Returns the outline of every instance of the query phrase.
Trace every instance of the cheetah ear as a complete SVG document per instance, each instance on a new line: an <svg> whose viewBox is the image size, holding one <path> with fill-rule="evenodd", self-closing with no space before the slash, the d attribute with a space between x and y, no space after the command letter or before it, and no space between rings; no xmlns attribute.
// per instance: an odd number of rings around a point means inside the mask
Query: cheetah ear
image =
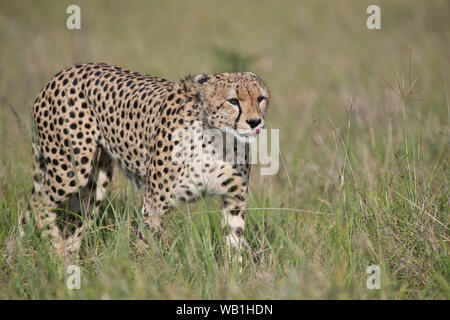
<svg viewBox="0 0 450 320"><path fill-rule="evenodd" d="M202 84L203 84L209 80L209 77L205 74L199 74L195 76L194 79L197 83Z"/></svg>

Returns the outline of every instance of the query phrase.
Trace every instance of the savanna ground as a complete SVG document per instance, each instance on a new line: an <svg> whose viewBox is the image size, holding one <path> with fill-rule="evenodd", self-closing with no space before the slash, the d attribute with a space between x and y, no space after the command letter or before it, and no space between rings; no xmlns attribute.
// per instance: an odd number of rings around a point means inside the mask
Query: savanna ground
<svg viewBox="0 0 450 320"><path fill-rule="evenodd" d="M211 1L1 1L0 9L0 299L92 298L283 299L313 298L354 299L449 299L449 251L449 80L450 6L447 1L305 1ZM27 226L23 240L18 237L17 220L27 207L32 185L31 138L33 133L31 106L43 84L62 68L75 63L100 61L173 80L191 73L249 70L259 74L270 88L272 98L267 117L267 127L280 129L280 167L276 175L262 177L258 166L252 170L245 235L252 249L253 256L244 255L243 271L227 258L220 226L219 200L206 198L194 204L181 205L164 217L165 234L147 250L138 249L132 227L139 219L141 197L116 169L115 181L98 223L85 242L80 264L82 275L81 290L67 290L65 264L49 256L48 243L40 238L32 225ZM80 4L82 19L81 30L69 30L65 28L66 9L69 4ZM366 29L366 9L369 4L380 4L382 30ZM375 264L381 267L381 290L368 290L366 268Z"/></svg>

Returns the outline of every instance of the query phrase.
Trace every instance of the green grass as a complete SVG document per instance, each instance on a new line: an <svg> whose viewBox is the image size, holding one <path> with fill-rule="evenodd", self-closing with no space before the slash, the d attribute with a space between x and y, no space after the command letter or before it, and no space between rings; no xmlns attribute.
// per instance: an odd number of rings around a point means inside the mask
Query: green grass
<svg viewBox="0 0 450 320"><path fill-rule="evenodd" d="M448 252L449 240L449 75L448 44L450 40L447 2L375 1L381 6L382 30L370 31L365 26L367 2L286 2L280 7L272 1L225 2L221 1L157 2L80 1L83 29L71 32L65 28L65 10L70 1L16 1L0 3L0 299L98 298L279 299L318 298L335 299L448 299L450 272ZM104 61L134 70L175 80L192 73L249 70L259 74L270 88L272 98L267 117L268 127L280 129L281 167L275 176L260 176L258 166L252 170L245 235L252 249L253 256L244 255L243 270L227 256L220 227L219 201L209 198L176 208L163 218L165 233L160 239L153 239L149 249L138 248L132 229L139 221L141 198L118 171L103 214L85 241L80 263L82 274L81 290L67 290L65 264L50 257L47 242L39 238L34 226L28 226L23 240L18 237L17 218L26 208L32 184L31 153L31 106L42 85L64 66L87 61ZM366 268L374 263L381 268L381 290L368 290Z"/></svg>

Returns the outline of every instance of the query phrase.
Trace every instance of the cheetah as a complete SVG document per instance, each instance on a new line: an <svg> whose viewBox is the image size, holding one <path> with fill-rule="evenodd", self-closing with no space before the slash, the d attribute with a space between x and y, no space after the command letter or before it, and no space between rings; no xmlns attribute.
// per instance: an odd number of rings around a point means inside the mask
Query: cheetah
<svg viewBox="0 0 450 320"><path fill-rule="evenodd" d="M142 220L151 231L160 228L160 217L179 201L192 201L205 193L222 196L223 201L221 229L227 229L226 242L229 248L239 249L244 240L245 213L245 200L249 182L250 165L249 156L249 142L264 128L264 118L269 101L268 89L262 80L252 72L189 75L177 82L173 82L154 76L146 75L103 63L88 63L73 65L56 74L43 88L34 103L33 110L35 133L33 140L34 168L32 206L37 226L45 236L50 237L54 247L62 256L78 254L83 230L89 227L105 196L113 175L113 168L115 163L143 194ZM64 203L78 204L78 208L82 214L73 216L62 224L59 209ZM243 150L243 161L236 161L236 154L227 162L223 151L231 145L231 150ZM189 161L179 155L193 150ZM199 133L198 137L188 137L189 130ZM195 141L201 145L201 152L196 152ZM219 143L220 138L226 138L227 144Z"/></svg>

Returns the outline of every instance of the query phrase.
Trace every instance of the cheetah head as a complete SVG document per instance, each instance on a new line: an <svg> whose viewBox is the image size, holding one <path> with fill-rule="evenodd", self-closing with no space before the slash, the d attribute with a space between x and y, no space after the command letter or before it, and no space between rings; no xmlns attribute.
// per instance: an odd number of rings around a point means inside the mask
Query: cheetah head
<svg viewBox="0 0 450 320"><path fill-rule="evenodd" d="M201 99L208 123L212 127L226 132L230 132L238 138L244 138L256 136L264 126L264 117L269 101L269 96L267 88L261 79L254 74L249 72L242 73L225 73L210 75L200 74L194 77L194 85Z"/></svg>

